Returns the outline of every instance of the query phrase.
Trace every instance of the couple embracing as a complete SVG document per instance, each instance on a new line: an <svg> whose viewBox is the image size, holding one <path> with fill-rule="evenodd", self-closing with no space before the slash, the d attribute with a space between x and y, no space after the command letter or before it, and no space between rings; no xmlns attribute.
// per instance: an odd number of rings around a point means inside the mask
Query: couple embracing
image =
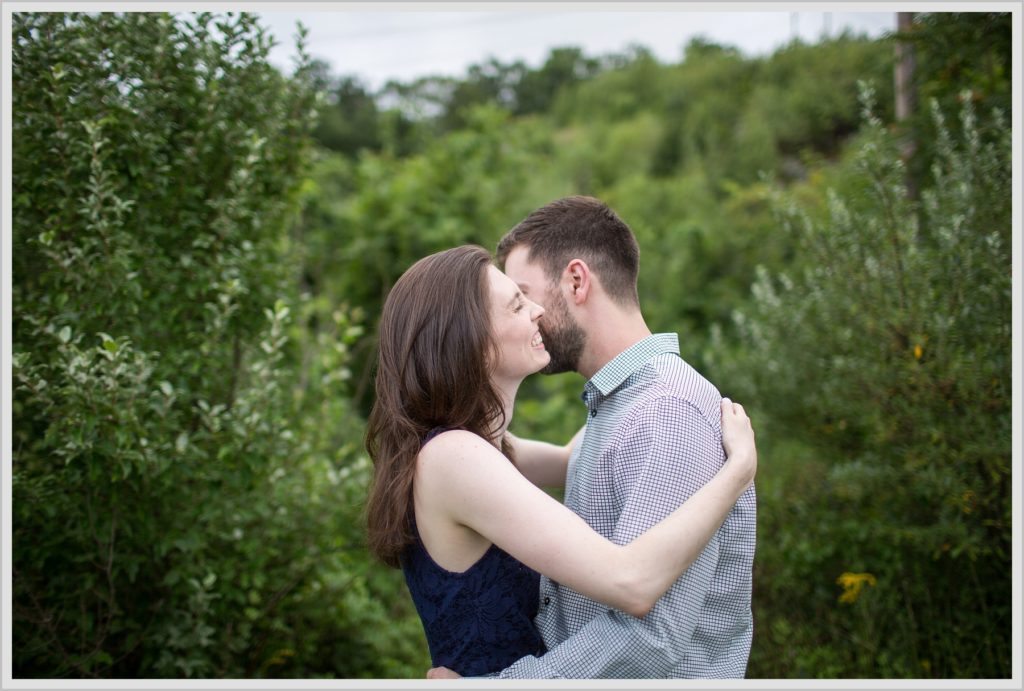
<svg viewBox="0 0 1024 691"><path fill-rule="evenodd" d="M367 507L370 550L385 563L402 569L425 631L433 664L429 677L570 678L738 678L744 675L752 637L751 582L756 510L753 482L757 464L753 430L744 411L680 358L676 334L651 334L642 316L637 293L639 249L632 231L606 204L589 197L565 197L536 210L505 235L497 247L497 267L483 248L467 245L428 256L411 266L390 291L380 321L376 400L368 424L367 447L375 466ZM584 378L585 425L565 446L518 438L507 431L518 387L526 376L577 370ZM564 506L540 488L564 488Z"/></svg>

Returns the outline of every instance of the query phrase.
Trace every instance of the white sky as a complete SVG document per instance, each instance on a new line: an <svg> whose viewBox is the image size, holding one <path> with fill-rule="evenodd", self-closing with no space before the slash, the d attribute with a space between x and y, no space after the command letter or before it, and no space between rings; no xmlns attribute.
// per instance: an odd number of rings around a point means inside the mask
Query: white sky
<svg viewBox="0 0 1024 691"><path fill-rule="evenodd" d="M271 62L288 73L293 68L295 26L298 19L309 29L307 52L331 64L334 75L355 74L374 91L390 79L407 82L424 75L464 76L469 65L494 57L505 64L521 59L530 67L540 67L553 47L578 46L590 57L622 51L632 44L645 45L663 64L680 62L685 44L699 34L714 42L737 47L747 56L768 54L797 36L806 42L817 42L824 34L835 35L846 29L875 38L895 29L895 12L884 12L694 11L689 9L616 11L568 8L562 3L557 9L446 11L397 10L381 11L338 9L329 11L261 12L262 22L280 43L271 53Z"/></svg>

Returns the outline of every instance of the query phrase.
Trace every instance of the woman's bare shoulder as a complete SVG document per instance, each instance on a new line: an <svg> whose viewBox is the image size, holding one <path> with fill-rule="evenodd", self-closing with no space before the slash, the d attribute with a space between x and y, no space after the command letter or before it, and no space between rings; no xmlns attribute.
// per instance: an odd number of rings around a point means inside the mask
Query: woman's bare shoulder
<svg viewBox="0 0 1024 691"><path fill-rule="evenodd" d="M477 434L464 430L455 429L442 432L426 443L421 450L418 457L418 472L423 475L441 478L454 471L463 473L473 467L486 466L493 462L504 458L496 447Z"/></svg>
<svg viewBox="0 0 1024 691"><path fill-rule="evenodd" d="M475 433L460 429L451 429L439 433L428 441L422 448L421 455L425 452L432 455L440 451L450 451L467 446L471 448L483 445L489 445L484 439Z"/></svg>

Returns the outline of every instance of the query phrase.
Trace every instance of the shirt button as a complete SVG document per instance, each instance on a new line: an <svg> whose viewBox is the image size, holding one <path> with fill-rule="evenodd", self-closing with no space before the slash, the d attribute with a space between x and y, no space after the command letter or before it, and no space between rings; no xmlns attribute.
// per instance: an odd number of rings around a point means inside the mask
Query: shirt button
<svg viewBox="0 0 1024 691"><path fill-rule="evenodd" d="M550 604L550 597L544 597L543 604L546 606Z"/></svg>
<svg viewBox="0 0 1024 691"><path fill-rule="evenodd" d="M596 417L597 411L598 410L594 409L590 411L590 416L592 417Z"/></svg>

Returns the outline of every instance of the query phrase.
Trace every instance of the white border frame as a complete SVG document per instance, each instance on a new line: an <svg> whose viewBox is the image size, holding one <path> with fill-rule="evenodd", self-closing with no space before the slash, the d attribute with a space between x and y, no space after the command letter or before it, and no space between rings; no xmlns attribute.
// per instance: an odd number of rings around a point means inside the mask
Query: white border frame
<svg viewBox="0 0 1024 691"><path fill-rule="evenodd" d="M725 12L772 11L994 11L1011 12L1013 32L1012 83L1013 208L1012 247L1013 284L1012 333L1012 411L1013 591L1012 678L1008 680L760 680L724 681L589 680L569 681L539 680L535 682L486 681L488 687L523 688L637 688L675 688L898 689L1023 688L1021 673L1021 421L1022 417L1021 364L1022 231L1021 220L1021 26L1022 6L1020 2L717 2L545 2L541 0L510 2L447 1L443 2L262 2L160 2L22 2L3 2L0 41L0 77L2 105L0 224L0 466L2 482L2 581L0 585L2 616L0 659L0 689L273 689L398 688L463 689L476 687L475 681L379 680L29 680L12 678L11 606L11 469L12 458L11 379L11 226L11 142L12 13L24 11L244 11L424 11L509 10L598 12L603 11L706 11Z"/></svg>

